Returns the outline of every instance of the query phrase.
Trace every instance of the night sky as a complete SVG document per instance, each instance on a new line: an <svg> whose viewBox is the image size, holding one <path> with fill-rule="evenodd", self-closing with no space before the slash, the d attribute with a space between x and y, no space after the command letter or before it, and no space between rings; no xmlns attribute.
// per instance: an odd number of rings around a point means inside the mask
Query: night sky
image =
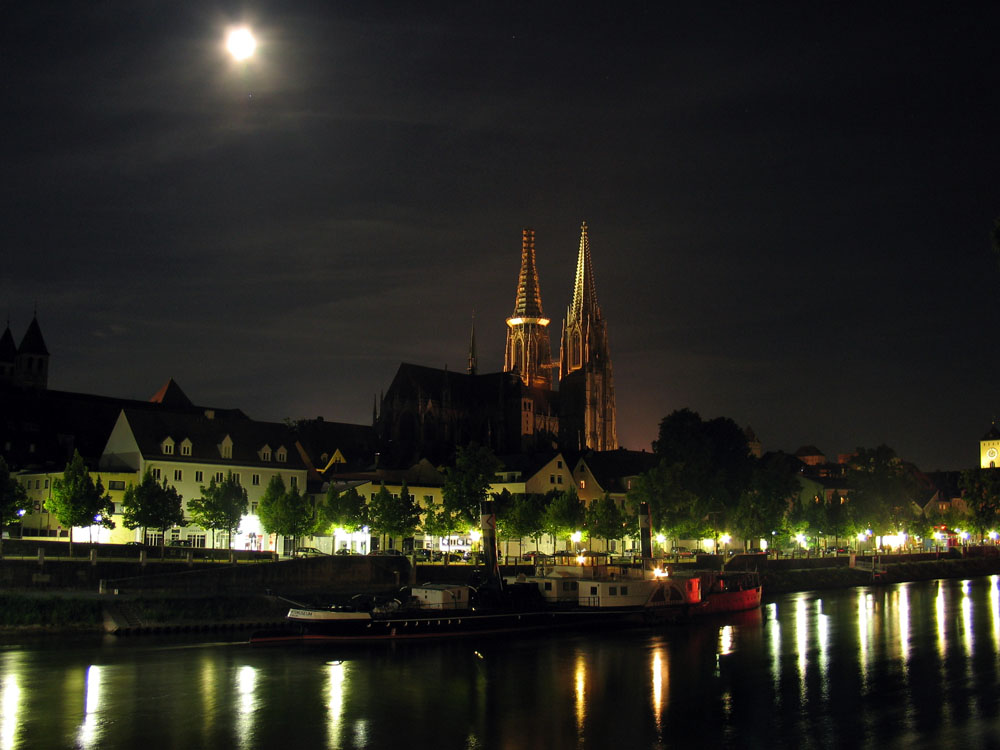
<svg viewBox="0 0 1000 750"><path fill-rule="evenodd" d="M1000 73L997 4L748 3L402 2L60 2L7 3L0 26L3 74L2 302L18 343L36 309L51 356L50 388L147 399L171 376L197 404L240 408L258 420L309 417L364 423L402 361L463 371L474 314L481 373L501 370L507 318L514 310L522 227L534 228L542 297L555 356L573 281L581 221L588 223L599 302L606 318L615 373L619 441L627 448L648 450L662 416L683 407L753 427L767 451L815 445L829 456L884 443L925 470L976 466L979 440L1000 412L996 332L1000 273L989 235L1000 210ZM260 46L251 61L237 65L223 48L226 30L242 23L252 27Z"/></svg>

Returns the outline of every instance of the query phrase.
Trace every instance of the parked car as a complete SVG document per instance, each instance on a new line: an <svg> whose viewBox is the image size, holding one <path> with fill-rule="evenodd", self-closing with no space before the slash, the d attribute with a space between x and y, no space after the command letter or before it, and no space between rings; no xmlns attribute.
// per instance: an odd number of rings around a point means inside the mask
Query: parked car
<svg viewBox="0 0 1000 750"><path fill-rule="evenodd" d="M297 547L294 552L294 557L304 558L311 557L327 556L327 554L313 547Z"/></svg>
<svg viewBox="0 0 1000 750"><path fill-rule="evenodd" d="M173 547L191 547L192 545L191 540L185 539L172 539L168 542L168 546Z"/></svg>
<svg viewBox="0 0 1000 750"><path fill-rule="evenodd" d="M387 549L383 550L373 550L368 553L369 556L402 556L403 554L400 550L396 549Z"/></svg>
<svg viewBox="0 0 1000 750"><path fill-rule="evenodd" d="M418 562L430 562L432 558L432 551L428 549L424 548L418 548L413 551L414 559Z"/></svg>
<svg viewBox="0 0 1000 750"><path fill-rule="evenodd" d="M545 553L535 550L533 551L529 551L522 554L522 559L529 561L535 562L545 560L550 556Z"/></svg>
<svg viewBox="0 0 1000 750"><path fill-rule="evenodd" d="M694 552L686 547L681 546L677 546L672 548L672 554L678 557L688 558L694 556Z"/></svg>
<svg viewBox="0 0 1000 750"><path fill-rule="evenodd" d="M353 551L347 548L341 548L334 553L337 555L347 556L355 554Z"/></svg>

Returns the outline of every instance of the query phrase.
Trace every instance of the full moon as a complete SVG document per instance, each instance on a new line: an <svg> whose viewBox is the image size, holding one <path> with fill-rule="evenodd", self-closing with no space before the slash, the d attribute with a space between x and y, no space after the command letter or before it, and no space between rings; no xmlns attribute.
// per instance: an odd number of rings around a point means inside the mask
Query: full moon
<svg viewBox="0 0 1000 750"><path fill-rule="evenodd" d="M230 32L228 36L226 45L227 49L237 61L242 61L250 57L253 53L257 43L248 28L239 28Z"/></svg>

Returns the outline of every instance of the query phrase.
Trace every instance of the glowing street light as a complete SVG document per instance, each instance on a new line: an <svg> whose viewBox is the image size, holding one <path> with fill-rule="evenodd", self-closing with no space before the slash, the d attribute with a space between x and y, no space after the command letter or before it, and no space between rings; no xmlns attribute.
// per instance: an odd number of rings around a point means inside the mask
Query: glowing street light
<svg viewBox="0 0 1000 750"><path fill-rule="evenodd" d="M231 30L227 38L226 47L234 59L241 62L252 56L256 47L256 41L249 29L244 27Z"/></svg>

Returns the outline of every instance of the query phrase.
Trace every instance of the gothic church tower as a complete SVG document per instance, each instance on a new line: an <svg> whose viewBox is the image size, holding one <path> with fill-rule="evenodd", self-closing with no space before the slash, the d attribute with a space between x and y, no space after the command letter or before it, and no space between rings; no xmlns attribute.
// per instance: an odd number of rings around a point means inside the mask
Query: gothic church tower
<svg viewBox="0 0 1000 750"><path fill-rule="evenodd" d="M572 303L568 308L562 331L559 372L560 410L560 429L564 446L601 451L617 449L615 418L616 413L613 374L605 321L598 306L586 222L582 225Z"/></svg>
<svg viewBox="0 0 1000 750"><path fill-rule="evenodd" d="M524 229L522 233L522 252L520 272L514 311L511 317L507 319L507 338L505 350L504 371L517 373L526 386L552 389L552 371L551 350L548 329L549 319L545 318L542 310L539 281L535 263L534 230Z"/></svg>

